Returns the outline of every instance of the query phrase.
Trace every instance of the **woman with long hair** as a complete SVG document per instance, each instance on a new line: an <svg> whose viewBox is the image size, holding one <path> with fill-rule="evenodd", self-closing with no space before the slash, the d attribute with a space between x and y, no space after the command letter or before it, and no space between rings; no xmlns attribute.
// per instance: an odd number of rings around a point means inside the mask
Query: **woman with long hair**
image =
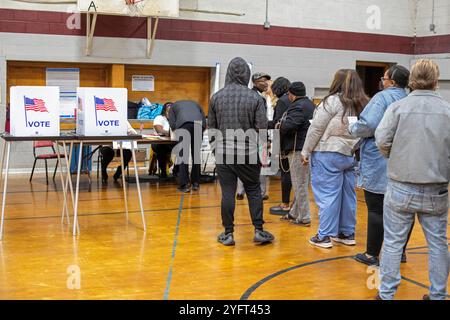
<svg viewBox="0 0 450 320"><path fill-rule="evenodd" d="M333 248L331 240L346 245L355 245L356 208L355 173L355 160L354 155L359 139L352 137L348 131L349 121L348 117L358 117L370 99L365 94L362 81L355 70L341 69L336 74L332 83L329 93L323 100L316 110L302 150L302 163L307 166L311 161L311 184L316 203L319 208L319 229L317 234L308 241L313 245L323 248Z"/></svg>

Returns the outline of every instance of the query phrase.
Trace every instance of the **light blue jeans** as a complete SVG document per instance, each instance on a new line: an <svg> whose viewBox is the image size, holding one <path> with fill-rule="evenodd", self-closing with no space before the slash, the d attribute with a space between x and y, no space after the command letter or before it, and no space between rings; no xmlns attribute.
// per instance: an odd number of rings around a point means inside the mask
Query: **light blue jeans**
<svg viewBox="0 0 450 320"><path fill-rule="evenodd" d="M356 196L355 185L356 181L355 170L355 161L354 157L346 156L342 154L333 152L313 152L311 158L311 183L315 201L319 208L319 228L318 235L322 240L325 236L336 237L341 233L347 236L355 234L356 218Z"/></svg>
<svg viewBox="0 0 450 320"><path fill-rule="evenodd" d="M400 264L403 248L407 240L408 233L415 218L416 212L425 235L429 248L429 261L430 299L435 300L445 299L447 294L447 284L449 273L449 257L447 237L448 205L448 185L422 185L402 183L389 179L384 201L384 243L382 251L380 266L380 285L379 294L384 301L393 299L401 280Z"/></svg>

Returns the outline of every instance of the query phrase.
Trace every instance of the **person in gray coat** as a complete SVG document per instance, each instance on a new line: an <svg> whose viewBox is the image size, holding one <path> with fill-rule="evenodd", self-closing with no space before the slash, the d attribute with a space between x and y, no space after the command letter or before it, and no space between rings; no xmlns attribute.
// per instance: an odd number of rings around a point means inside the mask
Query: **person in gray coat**
<svg viewBox="0 0 450 320"><path fill-rule="evenodd" d="M384 201L384 243L381 256L380 271L380 288L376 299L389 300L393 299L401 280L400 265L403 248L407 240L408 233L417 214L429 247L429 276L430 282L429 295L425 295L423 299L444 300L447 295L447 285L449 273L449 260L447 232L448 216L448 186L450 178L450 104L435 92L438 86L439 68L433 60L421 59L412 67L409 85L413 92L407 97L392 104L387 110L375 133L376 144L380 151L388 160L387 171L388 183Z"/></svg>

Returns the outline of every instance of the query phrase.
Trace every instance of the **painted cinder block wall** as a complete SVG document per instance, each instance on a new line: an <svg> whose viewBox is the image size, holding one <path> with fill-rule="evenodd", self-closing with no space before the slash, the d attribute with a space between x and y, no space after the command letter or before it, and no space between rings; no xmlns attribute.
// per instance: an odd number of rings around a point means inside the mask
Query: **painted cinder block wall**
<svg viewBox="0 0 450 320"><path fill-rule="evenodd" d="M265 19L265 0L224 1L214 0L180 1L180 7L206 10L245 13L243 17L182 12L179 19L161 20L152 60L145 59L145 19L101 16L98 21L92 56L85 57L85 18L81 17L81 29L68 30L66 24L71 15L69 5L47 5L23 3L7 0L0 0L0 16L0 84L1 88L0 123L3 128L6 93L6 60L85 62L195 66L214 67L218 61L221 65L220 84L223 85L227 64L234 56L241 56L253 64L255 71L265 71L274 77L285 76L292 80L303 80L307 86L308 95L313 96L315 87L328 87L335 71L340 68L354 68L357 61L381 61L409 65L416 57L423 56L436 58L441 66L443 80L450 80L450 31L449 20L450 0L435 0L435 15L436 33L430 32L428 19L431 23L431 0L368 1L364 0L308 0L269 0L269 18L272 28L265 30L262 26ZM12 154L12 168L18 171L30 170L32 159L30 142L13 145ZM379 29L367 23L374 11L366 11L373 4L380 8L381 17ZM416 32L419 38L413 38Z"/></svg>

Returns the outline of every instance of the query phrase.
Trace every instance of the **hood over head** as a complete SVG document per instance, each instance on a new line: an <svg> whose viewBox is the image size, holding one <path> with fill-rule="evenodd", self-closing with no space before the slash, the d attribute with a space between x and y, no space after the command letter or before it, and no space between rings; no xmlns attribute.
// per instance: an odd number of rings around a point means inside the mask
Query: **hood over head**
<svg viewBox="0 0 450 320"><path fill-rule="evenodd" d="M242 85L246 86L249 84L251 73L250 69L246 61L242 58L236 56L230 63L228 67L226 76L225 85L228 85L233 83Z"/></svg>

